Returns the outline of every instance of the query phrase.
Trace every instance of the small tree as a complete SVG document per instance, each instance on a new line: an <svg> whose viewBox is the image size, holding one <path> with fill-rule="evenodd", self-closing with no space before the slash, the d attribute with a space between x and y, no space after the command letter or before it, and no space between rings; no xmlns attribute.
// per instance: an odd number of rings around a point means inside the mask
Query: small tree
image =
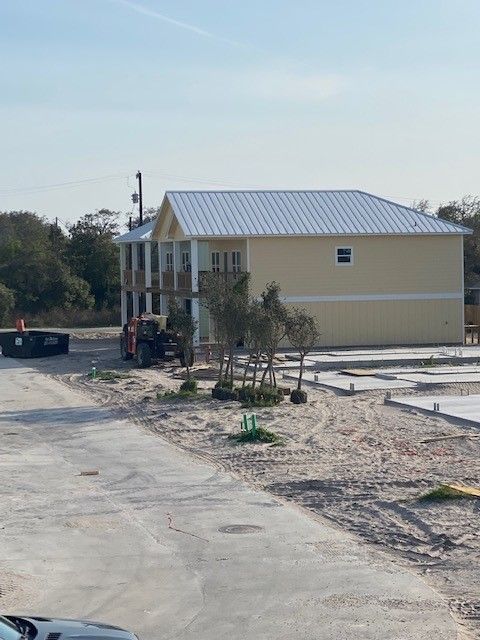
<svg viewBox="0 0 480 640"><path fill-rule="evenodd" d="M213 326L213 330L215 342L219 345L219 352L218 354L219 362L218 382L221 386L223 379L223 371L225 356L225 349L226 337L223 311L225 306L225 300L228 294L228 290L224 279L218 277L218 273L211 272L203 275L204 304L208 309Z"/></svg>
<svg viewBox="0 0 480 640"><path fill-rule="evenodd" d="M274 358L280 343L286 334L286 330L287 310L285 304L281 301L280 294L280 287L278 283L274 282L267 284L266 289L261 295L261 303L265 316L265 341L264 348L267 358L267 366L264 371L261 382L263 386L268 372L269 378L271 387L276 387L276 379L273 364Z"/></svg>
<svg viewBox="0 0 480 640"><path fill-rule="evenodd" d="M299 352L300 358L300 364L297 389L301 390L304 367L304 361L306 356L315 346L318 342L320 334L313 317L309 315L306 311L299 309L294 309L288 316L286 323L286 335L291 345Z"/></svg>
<svg viewBox="0 0 480 640"><path fill-rule="evenodd" d="M228 294L225 299L224 318L226 345L228 352L227 370L230 375L229 386L233 389L234 377L233 356L235 347L240 340L244 339L248 321L249 301L248 296L249 278L249 274L245 273L231 286Z"/></svg>
<svg viewBox="0 0 480 640"><path fill-rule="evenodd" d="M190 364L192 360L194 336L198 326L198 322L186 311L178 303L173 296L169 298L169 318L172 328L179 336L180 346L183 351L186 365L187 375L187 380L191 379Z"/></svg>
<svg viewBox="0 0 480 640"><path fill-rule="evenodd" d="M218 379L220 384L229 376L229 384L233 388L233 354L236 343L245 336L248 317L248 298L249 274L242 274L237 280L232 283L227 280L222 273L215 273L211 272L204 277L205 304L209 311L214 327L215 340L219 345L219 375ZM226 352L228 353L227 368L223 370Z"/></svg>
<svg viewBox="0 0 480 640"><path fill-rule="evenodd" d="M255 389L258 367L267 339L268 324L265 312L261 303L256 300L251 300L248 306L245 333L245 345L248 351L248 359L245 367L242 386L245 387L248 370L251 364L254 359L254 367L252 383L252 389Z"/></svg>

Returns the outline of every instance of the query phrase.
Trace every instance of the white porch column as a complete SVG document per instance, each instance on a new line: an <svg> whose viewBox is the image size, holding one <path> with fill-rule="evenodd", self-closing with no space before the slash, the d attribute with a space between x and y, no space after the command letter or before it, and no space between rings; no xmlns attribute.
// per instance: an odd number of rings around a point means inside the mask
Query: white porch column
<svg viewBox="0 0 480 640"><path fill-rule="evenodd" d="M158 259L159 281L159 288L161 292L163 285L163 260L162 256L163 250L163 243L159 241L158 244ZM159 302L160 308L159 310L161 315L166 315L164 311L163 295L160 292L159 298Z"/></svg>
<svg viewBox="0 0 480 640"><path fill-rule="evenodd" d="M180 261L178 253L179 251L179 243L175 241L172 241L172 253L173 261L174 283L174 289L177 290L178 286L178 276L177 272L179 267Z"/></svg>
<svg viewBox="0 0 480 640"><path fill-rule="evenodd" d="M199 264L198 241L195 239L190 242L191 279L192 285L192 301L191 305L193 318L197 323L197 328L194 337L194 345L198 346L200 342L199 324L200 318L198 293L199 289Z"/></svg>
<svg viewBox="0 0 480 640"><path fill-rule="evenodd" d="M199 292L199 263L198 240L191 240L190 245L190 254L191 272L192 292Z"/></svg>
<svg viewBox="0 0 480 640"><path fill-rule="evenodd" d="M127 292L123 289L124 283L124 270L126 270L126 249L125 244L121 243L120 246L120 262L121 302L121 324L122 326L128 322L127 314Z"/></svg>
<svg viewBox="0 0 480 640"><path fill-rule="evenodd" d="M152 284L152 279L151 256L151 242L145 242L145 289L151 288ZM152 313L152 293L147 291L146 294L146 312Z"/></svg>
<svg viewBox="0 0 480 640"><path fill-rule="evenodd" d="M136 283L136 271L138 271L138 247L137 243L132 243L132 282L135 287ZM139 313L139 295L138 291L133 291L132 295L133 303L133 315L138 317Z"/></svg>

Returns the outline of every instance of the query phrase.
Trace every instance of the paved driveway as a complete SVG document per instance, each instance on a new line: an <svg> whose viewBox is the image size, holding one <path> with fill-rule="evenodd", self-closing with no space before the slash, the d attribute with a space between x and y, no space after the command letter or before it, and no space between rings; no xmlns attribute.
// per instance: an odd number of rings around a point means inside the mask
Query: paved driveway
<svg viewBox="0 0 480 640"><path fill-rule="evenodd" d="M99 619L132 628L145 640L265 640L454 639L454 625L443 603L420 579L395 566L348 535L315 520L201 461L195 460L140 427L113 416L109 411L16 360L1 358L0 371L0 604L20 612ZM81 471L99 470L99 476L80 476Z"/></svg>

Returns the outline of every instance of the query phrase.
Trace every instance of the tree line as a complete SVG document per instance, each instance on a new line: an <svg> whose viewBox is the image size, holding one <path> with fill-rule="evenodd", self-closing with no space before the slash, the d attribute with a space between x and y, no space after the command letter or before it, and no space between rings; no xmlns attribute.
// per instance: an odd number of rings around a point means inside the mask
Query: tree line
<svg viewBox="0 0 480 640"><path fill-rule="evenodd" d="M21 316L27 319L54 324L88 318L94 323L99 319L109 319L118 324L120 283L118 248L113 242L113 237L119 233L121 214L106 208L83 216L65 230L34 213L26 211L0 212L0 324L11 323L15 317Z"/></svg>

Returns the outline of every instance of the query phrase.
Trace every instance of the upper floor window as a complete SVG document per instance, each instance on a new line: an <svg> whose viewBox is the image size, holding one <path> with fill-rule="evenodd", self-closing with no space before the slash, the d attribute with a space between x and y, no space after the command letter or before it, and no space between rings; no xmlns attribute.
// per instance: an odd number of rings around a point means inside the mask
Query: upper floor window
<svg viewBox="0 0 480 640"><path fill-rule="evenodd" d="M191 271L190 255L189 251L182 251L181 257L182 259L182 271L187 272Z"/></svg>
<svg viewBox="0 0 480 640"><path fill-rule="evenodd" d="M216 251L211 253L211 263L212 271L215 272L220 272L220 252Z"/></svg>
<svg viewBox="0 0 480 640"><path fill-rule="evenodd" d="M351 246L347 247L348 246L335 247L335 265L352 265L354 262L353 249Z"/></svg>
<svg viewBox="0 0 480 640"><path fill-rule="evenodd" d="M173 252L166 252L165 256L166 258L166 271L173 271Z"/></svg>
<svg viewBox="0 0 480 640"><path fill-rule="evenodd" d="M241 271L241 252L239 251L233 251L232 254L232 272L237 273Z"/></svg>

